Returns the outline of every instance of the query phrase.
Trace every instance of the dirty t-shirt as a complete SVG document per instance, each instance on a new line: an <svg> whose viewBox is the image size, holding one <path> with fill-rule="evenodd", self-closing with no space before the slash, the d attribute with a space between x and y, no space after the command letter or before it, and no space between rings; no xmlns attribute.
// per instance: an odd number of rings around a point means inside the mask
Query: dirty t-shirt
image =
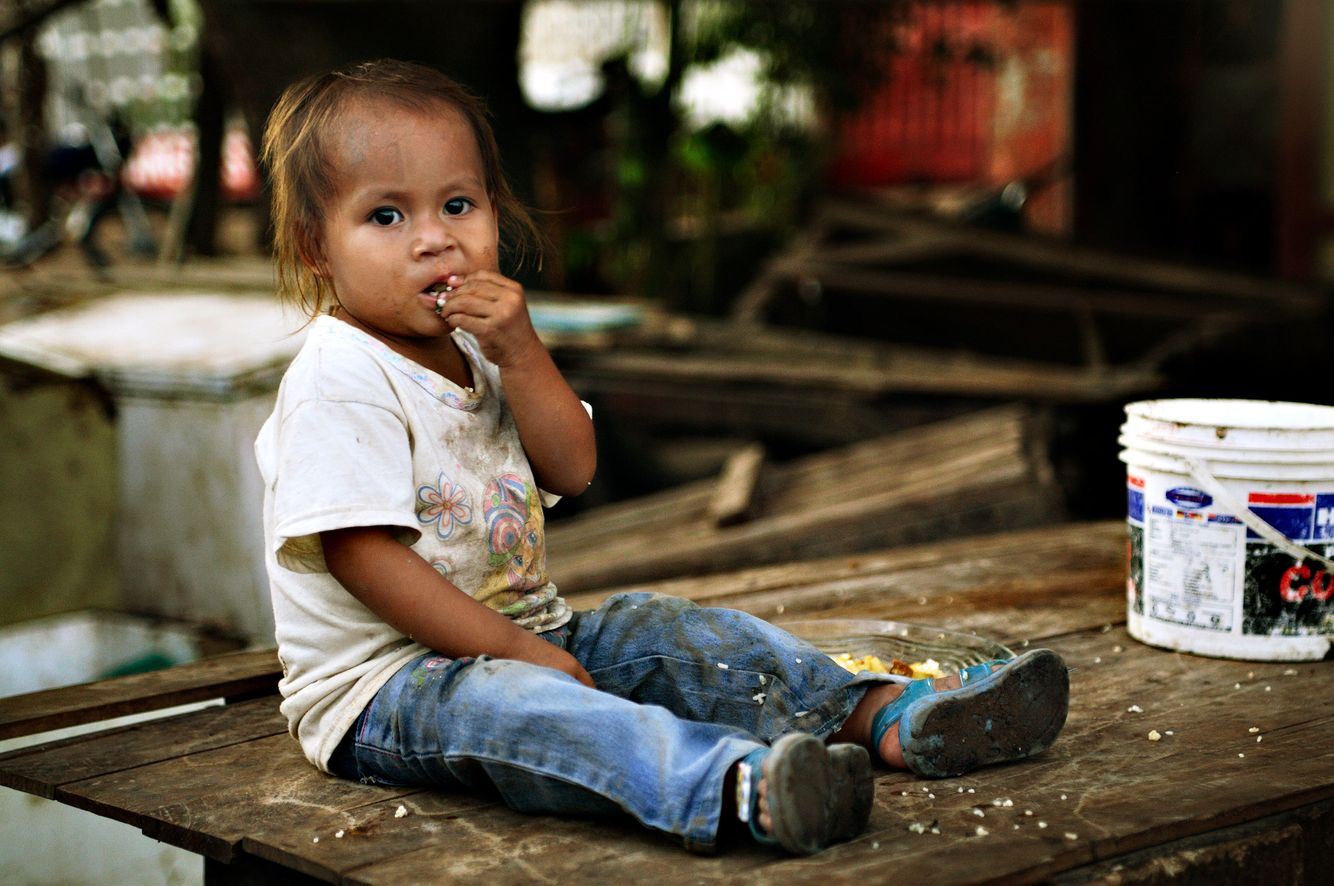
<svg viewBox="0 0 1334 886"><path fill-rule="evenodd" d="M333 317L319 317L283 379L274 410L255 441L256 454L265 484L264 532L279 655L283 664L282 709L307 758L323 769L345 731L395 670L427 649L388 625L341 587L326 568L319 532L340 528L382 525L397 528L398 537L457 587L534 632L553 629L569 621L570 613L545 572L543 501L555 501L538 490L501 388L498 368L483 357L474 339L463 331L452 334L471 366L475 389L464 388L390 350L378 340Z"/></svg>

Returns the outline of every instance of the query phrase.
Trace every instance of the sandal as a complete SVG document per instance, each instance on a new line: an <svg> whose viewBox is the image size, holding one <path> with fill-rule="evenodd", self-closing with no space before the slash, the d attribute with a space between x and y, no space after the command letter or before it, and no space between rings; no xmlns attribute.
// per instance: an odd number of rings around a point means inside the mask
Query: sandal
<svg viewBox="0 0 1334 886"><path fill-rule="evenodd" d="M737 778L737 808L739 817L747 823L754 839L762 845L779 846L795 854L810 855L822 849L830 842L830 807L834 778L828 752L822 740L804 732L781 736L770 748L760 748L748 755L739 763ZM759 784L762 779L767 782L768 811L772 826L768 833L759 824Z"/></svg>
<svg viewBox="0 0 1334 886"><path fill-rule="evenodd" d="M839 743L827 746L833 777L830 816L830 842L849 840L861 834L866 828L874 802L874 776L869 752L859 744Z"/></svg>
<svg viewBox="0 0 1334 886"><path fill-rule="evenodd" d="M1023 759L1040 753L1052 743L1064 725L1068 708L1068 672L1062 659L1053 651L1039 648L1007 661L994 661L968 667L960 672L962 687L936 691L932 680L912 680L895 700L878 711L872 722L871 749L877 754L887 731L897 724L903 759L909 770L920 776L943 778L960 775L980 766Z"/></svg>
<svg viewBox="0 0 1334 886"><path fill-rule="evenodd" d="M829 746L810 735L794 734L781 737L771 748L756 750L742 761L738 773L738 813L749 826L752 836L763 845L778 846L799 854L811 854L833 842L851 839L864 831L874 802L874 779L868 751L859 745L846 743ZM769 779L768 801L773 833L765 833L758 824L758 786L761 779ZM771 757L768 774L764 773L764 761Z"/></svg>

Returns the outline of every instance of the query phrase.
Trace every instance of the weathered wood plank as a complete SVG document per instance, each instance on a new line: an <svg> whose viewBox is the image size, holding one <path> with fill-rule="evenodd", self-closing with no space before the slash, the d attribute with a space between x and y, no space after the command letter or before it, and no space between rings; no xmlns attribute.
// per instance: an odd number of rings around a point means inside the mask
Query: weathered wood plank
<svg viewBox="0 0 1334 886"><path fill-rule="evenodd" d="M247 833L279 822L295 828L316 809L341 810L416 793L416 789L375 787L339 779L320 773L304 759L295 740L286 734L263 737L67 784L56 788L55 800L139 827L147 836L225 862L234 857Z"/></svg>
<svg viewBox="0 0 1334 886"><path fill-rule="evenodd" d="M577 609L594 608L614 592L649 591L684 597L703 605L740 609L781 624L803 618L881 618L982 632L1008 643L1124 621L1124 523L1101 521L958 539L940 543L762 567L709 576L682 578L569 595L566 600Z"/></svg>
<svg viewBox="0 0 1334 886"><path fill-rule="evenodd" d="M857 488L871 490L897 487L899 474L909 474L918 464L946 464L980 448L991 453L994 461L1027 456L1040 484L1049 480L1036 475L1047 467L1046 441L1041 419L1029 409L1008 406L978 411L868 439L770 467L761 492L766 512L795 510L805 505L813 495L835 483L846 483L855 475ZM660 534L699 520L706 513L717 483L708 478L630 500L609 504L548 526L551 555L565 562L587 553L601 554L609 536L642 533ZM980 484L968 476L948 478L954 487Z"/></svg>
<svg viewBox="0 0 1334 886"><path fill-rule="evenodd" d="M911 359L898 354L899 348L887 347L882 366L856 366L833 361L795 359L779 365L767 356L725 353L658 353L647 351L621 350L586 354L566 362L566 372L577 391L601 392L638 391L647 383L678 386L676 394L693 402L697 411L710 393L702 387L719 384L753 397L747 385L818 391L820 397L874 397L908 393L1000 399L1031 398L1057 402L1100 402L1126 394L1152 389L1162 378L1154 371L1120 367L1099 370L1018 360L943 352L931 358L920 352Z"/></svg>
<svg viewBox="0 0 1334 886"><path fill-rule="evenodd" d="M776 256L733 304L730 319L759 328L767 320L842 329L859 335L869 328L887 330L878 337L894 342L953 343L980 352L1025 356L1040 363L1080 362L1092 372L1103 371L1125 378L1163 368L1168 358L1193 351L1203 357L1227 343L1239 343L1246 329L1263 331L1284 323L1317 320L1326 307L1327 295L1313 285L1219 272L1207 268L1157 262L934 219L873 201L823 200L811 228L795 239L787 254ZM812 290L818 295L819 309L803 304ZM914 319L895 328L894 321L906 310ZM961 323L960 306L974 308ZM950 336L937 335L937 328L949 328ZM1035 331L1034 320L1047 334Z"/></svg>
<svg viewBox="0 0 1334 886"><path fill-rule="evenodd" d="M1261 685L1244 677L1256 666L1238 662L1207 661L1201 666L1214 676L1201 678L1198 659L1140 648L1126 655L1133 643L1118 632L1080 636L1078 643L1055 644L1077 668L1072 688L1072 715L1065 734L1049 755L1031 764L979 772L955 785L932 783L933 801L915 785L899 801L909 804L908 821L936 821L957 846L953 852L911 842L923 837L887 833L880 845L911 869L918 854L931 862L919 872L929 882L969 882L1004 873L1033 881L1084 858L1108 857L1329 796L1330 741L1305 756L1298 749L1329 727L1330 703L1326 698L1318 723L1306 723L1300 700L1322 673L1311 667L1281 688L1286 698L1263 693ZM1234 677L1249 684L1251 717L1220 722L1219 711L1231 709ZM1247 730L1252 719L1279 733L1288 731L1286 747L1256 745ZM1173 730L1173 747L1147 741L1147 729ZM995 796L1013 799L1014 807L985 807ZM980 869L977 852L965 851L964 845L986 852L987 869ZM1281 668L1269 665L1259 673L1277 680ZM957 794L959 787L975 787L977 795ZM1293 772L1289 755L1304 757ZM1131 704L1141 705L1143 715L1127 711ZM991 833L978 838L978 823ZM985 819L972 812L980 803Z"/></svg>
<svg viewBox="0 0 1334 886"><path fill-rule="evenodd" d="M1245 822L1334 797L1334 694L1327 689L1334 666L1324 663L1293 666L1208 659L1150 649L1114 629L1052 641L1072 667L1071 711L1065 732L1047 754L1027 763L981 770L959 779L926 782L905 778L888 785L881 779L871 829L850 847L822 854L809 865L809 878L842 882L875 877L889 863L898 875L926 883L971 883L1001 879L1037 883L1060 871ZM918 835L907 830L913 822L936 823L942 833ZM1159 743L1147 739L1150 728L1165 734ZM990 806L997 799L1011 799L1013 806ZM1246 730L1259 725L1263 743Z"/></svg>
<svg viewBox="0 0 1334 886"><path fill-rule="evenodd" d="M1024 264L1098 281L1116 280L1131 285L1169 292L1171 297L1191 297L1214 302L1220 299L1308 309L1316 308L1321 300L1318 288L1302 284L1239 274L1200 266L1154 260L1024 236L943 222L846 200L830 200L821 205L820 231L828 232L847 225L897 239L936 238L953 233L962 236L958 242L966 253L990 257L1003 262Z"/></svg>
<svg viewBox="0 0 1334 886"><path fill-rule="evenodd" d="M267 649L223 655L159 671L0 699L0 739L9 738L212 699L274 692L281 670L275 650Z"/></svg>
<svg viewBox="0 0 1334 886"><path fill-rule="evenodd" d="M716 487L710 498L707 510L709 521L714 527L724 527L745 521L754 507L754 498L765 456L765 450L762 444L754 444L742 448L728 458L721 473L716 482Z"/></svg>
<svg viewBox="0 0 1334 886"><path fill-rule="evenodd" d="M737 483L754 493L737 492L737 501L748 500L747 521L719 526L713 481L703 481L553 523L548 532L548 568L564 593L693 573L709 573L757 564L863 550L923 540L1050 523L1063 517L1063 503L1052 473L1044 418L1028 409L1004 406L794 460L790 464L767 466L757 489L753 487L759 452L752 452Z"/></svg>
<svg viewBox="0 0 1334 886"><path fill-rule="evenodd" d="M1238 316L1236 306L1215 303L1211 305L1165 298L1162 294L1001 281L864 268L817 260L800 265L789 261L780 265L780 270L799 276L811 276L833 289L893 299L919 299L943 305L974 305L997 306L1036 313L1045 312L1063 315L1086 311L1096 314L1118 314L1150 319L1196 319L1205 310L1219 316ZM1266 306L1256 305L1252 310L1258 312Z"/></svg>
<svg viewBox="0 0 1334 886"><path fill-rule="evenodd" d="M681 848L665 836L653 834L626 819L595 823L512 812L486 793L438 792L420 793L345 810L305 809L300 822L267 820L244 838L244 852L327 882L393 881L394 871L405 864L411 875L395 882L446 882L471 881L474 871L486 869L488 859L474 856L469 850L483 841L504 855L507 845L545 846L557 851L561 845L607 841L602 851L631 863L638 844L656 847L663 857L680 859ZM520 869L536 876L536 871L521 865Z"/></svg>
<svg viewBox="0 0 1334 886"><path fill-rule="evenodd" d="M59 786L257 738L287 733L287 722L279 712L277 695L228 705L214 706L174 717L150 721L56 742L31 746L0 757L0 784L50 799L54 798Z"/></svg>
<svg viewBox="0 0 1334 886"><path fill-rule="evenodd" d="M389 855L348 872L343 882L360 886L387 886L405 883L529 883L728 882L739 875L774 869L776 856L753 845L729 843L723 853L712 857L690 855L676 840L645 829L626 819L585 820L527 816L499 806L480 810L433 833L425 833L412 851Z"/></svg>
<svg viewBox="0 0 1334 886"><path fill-rule="evenodd" d="M1334 763L1334 693L1323 691L1332 666L1324 663L1295 667L1204 659L1145 648L1116 628L1068 635L1051 642L1073 666L1071 715L1065 732L1051 750L1032 761L980 770L958 779L925 780L881 769L870 828L860 838L806 859L791 859L742 844L709 859L690 856L669 840L622 821L585 821L523 816L498 806L475 809L464 818L451 818L424 795L409 800L414 814L394 822L385 818L386 804L372 818L396 849L381 854L350 843L326 846L328 830L355 820L325 817L277 847L272 836L247 842L250 851L295 854L304 872L357 883L434 882L474 879L508 883L537 876L572 882L603 882L629 876L701 882L875 882L888 877L914 883L1036 882L1071 869L1334 798L1329 774ZM935 824L941 834L910 832L913 823ZM1175 733L1154 744L1146 738L1149 728ZM1246 729L1259 724L1263 743Z"/></svg>
<svg viewBox="0 0 1334 886"><path fill-rule="evenodd" d="M1086 881L1117 859L1150 877L1162 867L1147 860L1169 854L1203 874L1226 871L1244 850L1276 874L1327 857L1304 836L1328 840L1332 828L1291 830L1311 810L1334 809L1334 663L1275 664L1212 659L1152 649L1129 638L1120 624L1124 609L1124 526L1107 521L846 556L643 586L778 617L801 616L887 618L979 631L1001 639L1029 638L1059 650L1074 669L1068 727L1050 751L1033 760L936 782L881 769L870 827L860 838L810 858L790 858L743 843L709 859L690 856L672 840L628 822L521 815L501 806L492 795L373 787L331 779L308 766L267 697L18 752L0 758L0 776L51 793L61 801L136 825L154 837L225 862L257 858L327 882L379 883L555 879L589 883L647 877L696 882L880 882L942 883ZM914 823L936 826L940 833L910 831ZM575 596L576 606L593 601L599 594Z"/></svg>
<svg viewBox="0 0 1334 886"><path fill-rule="evenodd" d="M1012 458L1015 452L1032 452L1035 472L1045 460L1045 447L1023 443L1027 438L1025 425L1036 420L1025 410L1013 407L993 408L868 439L772 467L762 495L768 511L793 510L814 492L858 474L858 488L894 488L898 472L906 473L922 461L949 462L984 439ZM609 504L549 526L549 537L556 540L551 546L568 558L586 551L601 551L609 534L647 532L657 534L706 515L717 481L708 478L630 500Z"/></svg>
<svg viewBox="0 0 1334 886"><path fill-rule="evenodd" d="M1295 810L1110 859L1062 873L1051 880L1059 886L1112 882L1170 886L1249 886L1256 883L1313 884L1326 881L1334 861L1334 801L1326 800Z"/></svg>

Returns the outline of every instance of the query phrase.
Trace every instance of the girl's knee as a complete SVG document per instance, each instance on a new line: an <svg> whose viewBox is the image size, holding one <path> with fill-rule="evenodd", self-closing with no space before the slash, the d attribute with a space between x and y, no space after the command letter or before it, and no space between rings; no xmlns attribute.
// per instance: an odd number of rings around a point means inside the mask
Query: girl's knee
<svg viewBox="0 0 1334 886"><path fill-rule="evenodd" d="M670 617L674 618L685 612L698 608L693 602L683 598L652 592L628 592L614 595L606 600L600 608L603 612L621 615L635 612L635 617L642 619Z"/></svg>

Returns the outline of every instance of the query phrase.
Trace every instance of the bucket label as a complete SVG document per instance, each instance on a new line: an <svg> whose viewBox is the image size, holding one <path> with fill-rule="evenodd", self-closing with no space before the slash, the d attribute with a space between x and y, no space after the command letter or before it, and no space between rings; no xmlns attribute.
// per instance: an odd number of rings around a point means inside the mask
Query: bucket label
<svg viewBox="0 0 1334 886"><path fill-rule="evenodd" d="M1213 498L1201 490L1189 487L1175 487L1166 491L1165 496L1169 502L1179 507L1193 510L1207 507L1213 503Z"/></svg>
<svg viewBox="0 0 1334 886"><path fill-rule="evenodd" d="M1334 590L1334 578L1314 563L1298 563L1290 556L1259 540L1254 532L1248 530L1244 632L1250 634L1316 634L1334 631L1334 608L1330 599ZM1334 536L1331 514L1334 509L1334 494L1254 493L1248 494L1248 505L1252 511L1286 536L1327 557L1334 544L1328 543Z"/></svg>
<svg viewBox="0 0 1334 886"><path fill-rule="evenodd" d="M1139 549L1143 565L1140 584L1143 589L1137 601L1137 611L1151 618L1208 630L1228 632L1232 630L1236 615L1237 581L1244 542L1239 524L1197 511L1183 511L1174 507L1156 505L1148 508L1142 528L1131 524L1132 550Z"/></svg>
<svg viewBox="0 0 1334 886"><path fill-rule="evenodd" d="M1148 470L1128 478L1129 563L1127 589L1129 610L1143 618L1210 634L1264 636L1310 636L1334 634L1334 578L1311 561L1301 563L1250 531L1237 516L1216 510L1212 497L1194 487L1179 485L1182 478ZM1250 491L1238 495L1251 511L1297 543L1327 557L1334 548L1334 493Z"/></svg>
<svg viewBox="0 0 1334 886"><path fill-rule="evenodd" d="M1291 540L1334 540L1334 494L1297 494L1251 493L1248 497L1248 505L1251 510ZM1253 540L1259 537L1251 530L1247 536Z"/></svg>

